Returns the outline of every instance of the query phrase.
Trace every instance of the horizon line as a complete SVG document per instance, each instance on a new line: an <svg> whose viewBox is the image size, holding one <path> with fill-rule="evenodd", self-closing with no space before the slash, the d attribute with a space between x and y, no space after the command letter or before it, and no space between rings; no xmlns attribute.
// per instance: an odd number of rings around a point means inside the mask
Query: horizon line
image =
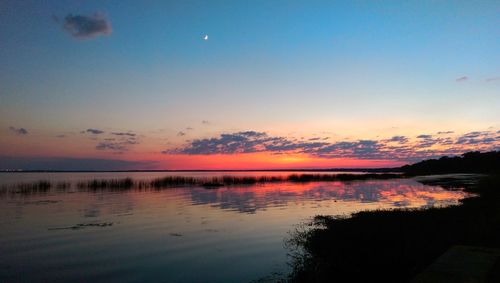
<svg viewBox="0 0 500 283"><path fill-rule="evenodd" d="M111 172L299 172L303 171L308 172L312 172L316 171L327 172L342 171L346 172L350 171L359 172L369 172L380 171L397 170L401 168L402 166L398 167L393 167L371 168L320 168L316 169L306 168L299 168L289 169L285 168L281 169L149 169L143 170L139 169L123 170L52 170L48 169L36 170L8 169L0 170L0 173L93 173L104 172L102 173Z"/></svg>

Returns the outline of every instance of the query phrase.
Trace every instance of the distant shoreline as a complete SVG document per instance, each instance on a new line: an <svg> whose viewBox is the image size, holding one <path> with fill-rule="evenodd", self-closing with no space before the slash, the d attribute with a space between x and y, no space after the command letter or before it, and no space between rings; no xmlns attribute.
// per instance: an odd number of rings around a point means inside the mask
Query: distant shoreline
<svg viewBox="0 0 500 283"><path fill-rule="evenodd" d="M398 168L342 168L334 169L336 168L318 169L233 169L211 170L196 169L194 170L0 170L0 173L127 173L134 172L132 173L141 172L187 172L401 172L401 168L397 167Z"/></svg>

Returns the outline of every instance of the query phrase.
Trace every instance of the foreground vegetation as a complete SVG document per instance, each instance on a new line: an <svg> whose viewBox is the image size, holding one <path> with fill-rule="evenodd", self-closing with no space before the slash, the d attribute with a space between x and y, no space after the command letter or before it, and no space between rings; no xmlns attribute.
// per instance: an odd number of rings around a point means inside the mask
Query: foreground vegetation
<svg viewBox="0 0 500 283"><path fill-rule="evenodd" d="M360 212L348 217L317 216L311 224L313 227L296 231L287 243L293 252L293 271L288 281L295 282L407 282L453 245L469 245L500 248L500 174L483 178L477 185L467 187L466 191L476 193L480 196L462 200L462 205L443 208L415 209L402 209Z"/></svg>

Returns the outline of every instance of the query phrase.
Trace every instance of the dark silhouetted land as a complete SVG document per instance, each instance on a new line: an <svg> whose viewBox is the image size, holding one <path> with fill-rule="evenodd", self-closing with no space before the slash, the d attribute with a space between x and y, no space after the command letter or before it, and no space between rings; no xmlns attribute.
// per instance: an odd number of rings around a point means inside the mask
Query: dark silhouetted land
<svg viewBox="0 0 500 283"><path fill-rule="evenodd" d="M500 151L494 151L482 153L477 151L478 152L468 152L460 156L451 157L445 156L438 159L431 159L422 161L414 164L401 167L400 170L406 174L411 175L424 175L437 174L460 173L482 173L487 174L500 172Z"/></svg>
<svg viewBox="0 0 500 283"><path fill-rule="evenodd" d="M477 153L471 152L459 157L425 161L412 165L403 167L405 172L412 175L454 173L490 173L476 184L465 184L465 190L479 196L465 199L461 205L442 208L412 209L399 209L359 212L350 217L316 216L311 224L312 228L297 230L287 243L293 254L293 271L288 281L298 282L407 282L453 246L460 245L500 248L500 173L500 152ZM492 272L486 282L497 282L499 272Z"/></svg>

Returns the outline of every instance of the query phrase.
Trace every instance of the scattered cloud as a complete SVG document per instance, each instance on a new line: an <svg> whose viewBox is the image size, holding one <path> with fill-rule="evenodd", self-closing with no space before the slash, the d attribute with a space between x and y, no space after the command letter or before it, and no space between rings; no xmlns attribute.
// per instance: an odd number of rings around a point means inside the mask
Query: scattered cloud
<svg viewBox="0 0 500 283"><path fill-rule="evenodd" d="M135 135L116 135L116 133L111 133L115 136L117 136L117 138L106 138L102 139L98 142L96 146L96 150L107 151L111 151L117 153L121 153L129 150L129 147L133 145L139 144L139 142L136 137Z"/></svg>
<svg viewBox="0 0 500 283"><path fill-rule="evenodd" d="M181 131L180 130L177 134L177 136L184 136L187 134L185 132Z"/></svg>
<svg viewBox="0 0 500 283"><path fill-rule="evenodd" d="M70 14L65 17L62 24L63 28L72 36L79 39L87 39L94 38L100 35L109 35L112 33L112 29L111 24L107 18L102 14L97 12L93 15L88 16L86 15L74 15ZM60 22L56 16L52 18L57 22Z"/></svg>
<svg viewBox="0 0 500 283"><path fill-rule="evenodd" d="M432 137L432 135L422 134L423 135L418 135L417 138L422 139L431 139Z"/></svg>
<svg viewBox="0 0 500 283"><path fill-rule="evenodd" d="M135 137L136 135L135 133L125 132L112 132L113 135L120 136L126 136Z"/></svg>
<svg viewBox="0 0 500 283"><path fill-rule="evenodd" d="M90 139L96 141L97 143L95 147L96 150L105 151L112 151L116 153L121 153L129 150L129 147L139 143L138 139L137 134L130 131L126 132L112 132L106 133L104 130L90 128L80 133L87 133L91 134Z"/></svg>
<svg viewBox="0 0 500 283"><path fill-rule="evenodd" d="M458 138L455 143L458 144L467 144L471 145L478 144L489 144L494 143L496 139L490 136L490 132L488 131L473 131L475 132L470 132L463 135Z"/></svg>
<svg viewBox="0 0 500 283"><path fill-rule="evenodd" d="M486 82L491 82L500 81L500 76L498 77L491 77L486 79Z"/></svg>
<svg viewBox="0 0 500 283"><path fill-rule="evenodd" d="M24 128L18 128L11 126L10 125L9 130L12 132L18 135L27 135L28 133L28 131Z"/></svg>
<svg viewBox="0 0 500 283"><path fill-rule="evenodd" d="M469 78L467 76L463 76L458 78L457 77L456 82L464 82L468 80Z"/></svg>
<svg viewBox="0 0 500 283"><path fill-rule="evenodd" d="M120 152L126 151L128 149L121 143L119 143L111 141L102 141L97 144L95 148L98 150L108 150Z"/></svg>
<svg viewBox="0 0 500 283"><path fill-rule="evenodd" d="M96 135L102 134L105 132L103 131L98 129L94 129L90 128L88 129L84 132Z"/></svg>
<svg viewBox="0 0 500 283"><path fill-rule="evenodd" d="M404 143L408 142L408 138L404 136L394 136L391 138L384 141L387 142L395 142L403 144Z"/></svg>
<svg viewBox="0 0 500 283"><path fill-rule="evenodd" d="M183 147L163 150L163 154L175 154L198 155L251 153L260 152L268 152L273 154L298 153L324 158L384 159L412 162L427 158L432 158L445 155L454 155L473 150L495 150L500 149L500 138L496 132L492 131L472 132L451 137L447 136L418 135L412 138L404 136L394 136L387 139L326 142L314 138L306 140L276 136L271 136L263 132L247 131L232 133L225 133L213 138L197 139L190 141Z"/></svg>
<svg viewBox="0 0 500 283"><path fill-rule="evenodd" d="M439 135L453 134L455 132L453 131L440 131L436 133Z"/></svg>

